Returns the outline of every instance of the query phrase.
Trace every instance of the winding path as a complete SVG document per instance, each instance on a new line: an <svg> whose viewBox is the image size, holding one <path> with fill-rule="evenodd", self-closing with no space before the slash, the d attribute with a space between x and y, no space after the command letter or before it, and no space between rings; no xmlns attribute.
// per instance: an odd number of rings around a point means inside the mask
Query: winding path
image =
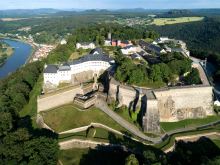
<svg viewBox="0 0 220 165"><path fill-rule="evenodd" d="M146 140L150 142L156 143L160 143L162 140L162 138L158 137L159 138L154 138L147 136L136 127L132 124L127 121L117 114L110 109L106 103L106 102L101 99L98 99L96 103L96 107L100 109L114 120L123 127L138 137L144 140Z"/></svg>

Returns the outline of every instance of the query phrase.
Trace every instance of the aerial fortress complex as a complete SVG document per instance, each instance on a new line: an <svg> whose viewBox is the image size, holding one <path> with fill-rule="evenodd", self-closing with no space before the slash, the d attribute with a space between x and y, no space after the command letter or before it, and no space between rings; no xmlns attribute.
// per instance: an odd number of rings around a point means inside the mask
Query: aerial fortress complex
<svg viewBox="0 0 220 165"><path fill-rule="evenodd" d="M119 106L125 105L130 109L135 110L136 108L140 108L142 113L142 127L145 132L151 132L153 133L160 132L160 122L173 122L180 121L185 119L202 118L213 115L213 87L209 85L208 81L202 80L203 84L199 85L184 86L170 87L158 89L148 89L146 88L129 86L116 81L113 77L108 74L107 90L99 90L99 94L105 92L107 93L106 102L117 101ZM44 86L50 85L57 86L61 83L70 83L77 86L73 90L67 91L64 94L51 96L47 98L38 98L38 112L43 111L72 101L78 94L83 95L95 90L92 88L86 92L83 91L81 84L86 81L99 77L103 72L112 72L112 68L114 68L114 60L103 53L101 49L96 48L89 54L75 61L59 65L49 65L45 66L44 75ZM200 76L206 74L202 68L201 63L196 66L200 68ZM95 81L96 85L92 86L101 86ZM95 105L95 101L93 98L92 101ZM99 96L94 98L98 100Z"/></svg>

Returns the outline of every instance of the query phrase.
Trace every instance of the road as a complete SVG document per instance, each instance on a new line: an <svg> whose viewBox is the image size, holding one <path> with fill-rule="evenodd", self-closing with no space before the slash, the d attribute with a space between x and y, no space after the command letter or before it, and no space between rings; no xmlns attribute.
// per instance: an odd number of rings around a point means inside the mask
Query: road
<svg viewBox="0 0 220 165"><path fill-rule="evenodd" d="M162 140L163 139L159 137L157 138L152 138L148 136L147 136L136 127L135 126L124 119L116 113L111 110L108 106L106 102L100 99L99 98L96 104L96 107L100 109L114 120L123 127L138 137L144 140L146 140L150 142L157 143L161 142Z"/></svg>

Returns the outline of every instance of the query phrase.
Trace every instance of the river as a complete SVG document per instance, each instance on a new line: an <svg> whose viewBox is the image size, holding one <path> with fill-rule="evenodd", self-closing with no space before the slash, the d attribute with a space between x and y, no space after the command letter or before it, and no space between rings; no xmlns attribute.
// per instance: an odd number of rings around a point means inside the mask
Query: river
<svg viewBox="0 0 220 165"><path fill-rule="evenodd" d="M23 65L25 64L31 54L32 50L32 47L28 44L20 41L7 39L0 39L2 40L8 44L15 49L12 55L6 60L5 64L0 67L0 79L4 78L5 77L9 74L15 71Z"/></svg>

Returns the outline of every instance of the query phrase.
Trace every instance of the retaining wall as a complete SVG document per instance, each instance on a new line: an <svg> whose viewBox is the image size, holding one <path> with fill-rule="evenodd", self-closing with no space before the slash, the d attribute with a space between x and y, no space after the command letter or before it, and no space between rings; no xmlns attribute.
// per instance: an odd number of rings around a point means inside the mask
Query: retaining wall
<svg viewBox="0 0 220 165"><path fill-rule="evenodd" d="M81 87L79 86L77 86L67 91L61 91L58 93L50 93L48 96L46 95L42 97L38 97L37 102L37 107L38 113L44 111L46 111L53 108L58 107L62 105L69 104L67 103L73 102L73 100L77 93L78 94L83 94L83 91Z"/></svg>

